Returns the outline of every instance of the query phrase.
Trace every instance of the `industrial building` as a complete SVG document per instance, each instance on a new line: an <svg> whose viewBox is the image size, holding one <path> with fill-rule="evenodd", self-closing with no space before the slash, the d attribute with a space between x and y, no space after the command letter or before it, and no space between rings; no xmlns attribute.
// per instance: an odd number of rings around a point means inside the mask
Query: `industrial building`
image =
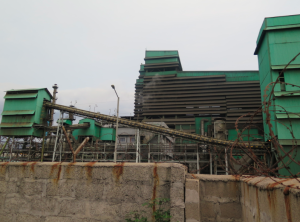
<svg viewBox="0 0 300 222"><path fill-rule="evenodd" d="M299 104L300 68L300 56L292 60L300 51L300 15L265 18L258 37L255 54L258 55L259 71L184 71L177 50L159 51L145 51L145 64L141 64L135 88L134 115L133 120L129 117L110 116L61 105L56 103L57 84L53 86L53 96L46 88L11 90L6 91L4 108L0 128L1 142L0 158L4 161L76 161L177 162L185 164L191 172L217 174L254 174L259 171L268 174L276 175L295 176L300 171L299 164L300 156L296 145L300 140ZM60 116L56 127L53 123L53 109L60 110ZM78 124L73 124L74 115L83 117Z"/></svg>
<svg viewBox="0 0 300 222"><path fill-rule="evenodd" d="M212 122L216 119L222 119L226 125L226 131L223 139L236 140L236 129L235 124L238 118L243 115L250 114L239 120L238 124L241 129L250 121L256 126L250 129L250 140L263 138L262 123L262 116L260 111L256 112L261 105L259 77L259 71L183 71L178 51L146 51L145 64L140 65L140 74L136 84L135 108L134 119L139 121L154 122L160 121L166 123L169 127L187 132L200 134L200 123L203 118L206 122L204 131L209 137L213 136L213 127ZM257 116L250 118L255 111Z"/></svg>

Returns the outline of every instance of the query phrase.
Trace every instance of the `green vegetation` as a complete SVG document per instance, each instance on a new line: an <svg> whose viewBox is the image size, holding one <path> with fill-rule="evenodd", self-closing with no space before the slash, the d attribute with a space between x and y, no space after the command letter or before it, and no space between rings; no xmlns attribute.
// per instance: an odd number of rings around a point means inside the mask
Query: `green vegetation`
<svg viewBox="0 0 300 222"><path fill-rule="evenodd" d="M165 204L169 202L170 200L166 198L159 198L152 200L149 202L144 203L143 206L145 206L149 208L155 209L154 207L158 206L158 209L154 210L153 215L154 218L156 222L169 222L171 217L170 214L170 209L164 210L166 209L163 209ZM138 212L136 211L132 211L134 212L131 212L127 215L126 222L149 222L147 218L148 217L143 216ZM142 211L142 213L145 213L145 211Z"/></svg>

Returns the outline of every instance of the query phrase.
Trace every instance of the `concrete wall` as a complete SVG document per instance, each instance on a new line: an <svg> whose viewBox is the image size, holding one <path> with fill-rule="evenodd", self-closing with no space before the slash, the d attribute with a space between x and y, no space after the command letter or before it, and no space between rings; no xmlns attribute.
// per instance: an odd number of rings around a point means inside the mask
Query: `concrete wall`
<svg viewBox="0 0 300 222"><path fill-rule="evenodd" d="M265 222L269 221L280 222L295 222L300 220L300 183L295 179L279 179L259 177L243 177L187 174L184 166L180 164L154 163L141 164L129 163L97 163L93 162L87 163L46 163L27 162L23 163L0 163L0 221L29 221L58 222L81 221L85 222L108 221L125 221L126 215L131 212L144 210L150 221L153 221L151 216L154 209L141 206L146 202L159 197L169 198L170 202L167 207L171 209L172 222L196 222L219 221L250 222L254 221Z"/></svg>
<svg viewBox="0 0 300 222"><path fill-rule="evenodd" d="M300 184L298 180L294 179L280 179L260 177L243 177L206 175L188 174L186 181L186 222L195 222L200 221L204 222L211 221L236 221L251 222L255 221L264 222L293 222L300 221ZM199 208L199 213L195 210Z"/></svg>
<svg viewBox="0 0 300 222"><path fill-rule="evenodd" d="M117 164L109 163L35 163L2 163L0 166L0 221L44 221L48 222L52 221L56 222L83 221L125 221L126 214L135 210L145 210L150 220L153 209L144 207L143 208L142 204L152 199L160 197L170 198L170 205L172 221L184 221L184 189L186 169L183 165L162 163L156 164L145 164L121 163Z"/></svg>

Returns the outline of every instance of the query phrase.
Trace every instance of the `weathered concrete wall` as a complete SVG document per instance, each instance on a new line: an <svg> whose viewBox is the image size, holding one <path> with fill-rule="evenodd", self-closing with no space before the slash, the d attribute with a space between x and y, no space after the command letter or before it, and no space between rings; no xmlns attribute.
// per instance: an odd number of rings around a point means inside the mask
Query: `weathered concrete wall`
<svg viewBox="0 0 300 222"><path fill-rule="evenodd" d="M295 179L279 179L259 177L248 177L220 176L210 175L188 174L186 181L186 222L227 221L236 221L251 222L255 221L264 222L293 222L300 221L300 183ZM195 213L195 209L200 209L199 213ZM197 193L199 198L196 197Z"/></svg>
<svg viewBox="0 0 300 222"><path fill-rule="evenodd" d="M280 179L257 177L241 177L187 174L184 166L180 164L154 163L149 164L121 163L117 164L109 163L35 163L0 163L0 221L41 221L45 222L94 221L125 221L126 215L134 210L139 211L144 210L151 221L151 215L154 209L145 208L142 204L153 199L162 197L171 199L169 205L173 222L196 222L219 221L250 222L254 221L265 222L269 221L280 222L295 222L300 220L300 183L295 179Z"/></svg>
<svg viewBox="0 0 300 222"><path fill-rule="evenodd" d="M0 221L44 221L48 222L53 221L57 222L80 221L125 221L126 214L134 210L145 210L150 219L153 210L142 206L142 204L152 199L160 197L170 198L170 205L172 221L184 221L185 208L184 197L184 189L186 169L183 165L162 163L156 164L141 164L127 163L123 164L103 163L14 163L3 163L0 167Z"/></svg>

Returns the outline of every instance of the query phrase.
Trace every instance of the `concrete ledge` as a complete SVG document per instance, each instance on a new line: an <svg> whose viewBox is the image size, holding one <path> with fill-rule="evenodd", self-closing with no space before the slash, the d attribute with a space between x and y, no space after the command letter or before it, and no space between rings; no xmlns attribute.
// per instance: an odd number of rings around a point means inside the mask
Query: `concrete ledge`
<svg viewBox="0 0 300 222"><path fill-rule="evenodd" d="M217 175L187 174L187 184L189 180L199 180L200 206L200 215L202 221L258 221L263 222L272 221L276 222L293 221L298 221L300 217L300 213L299 209L300 203L300 179L282 179L265 177ZM188 205L187 206L186 212L189 212Z"/></svg>

